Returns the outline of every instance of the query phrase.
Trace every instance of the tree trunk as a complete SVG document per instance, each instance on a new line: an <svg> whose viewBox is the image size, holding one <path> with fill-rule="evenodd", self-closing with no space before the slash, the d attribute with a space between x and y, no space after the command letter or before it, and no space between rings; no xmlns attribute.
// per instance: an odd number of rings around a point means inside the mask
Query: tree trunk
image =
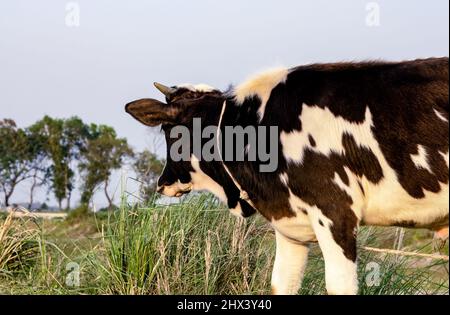
<svg viewBox="0 0 450 315"><path fill-rule="evenodd" d="M109 205L109 209L112 209L113 203L112 199L111 198L108 193L108 181L105 181L104 189L105 195L108 201Z"/></svg>
<svg viewBox="0 0 450 315"><path fill-rule="evenodd" d="M60 199L58 199L58 206L59 210L57 211L61 211L62 209L62 200Z"/></svg>
<svg viewBox="0 0 450 315"><path fill-rule="evenodd" d="M9 205L9 201L10 195L9 197L6 193L5 195L4 200L5 203L5 207L8 207Z"/></svg>
<svg viewBox="0 0 450 315"><path fill-rule="evenodd" d="M15 187L15 185L13 185L8 193L5 189L5 207L7 207L11 204L9 202L10 198L12 195L14 191Z"/></svg>
<svg viewBox="0 0 450 315"><path fill-rule="evenodd" d="M30 195L28 209L31 210L33 205L34 200L33 196L34 192L34 188L33 186L35 185L32 185L32 188L30 190Z"/></svg>
<svg viewBox="0 0 450 315"><path fill-rule="evenodd" d="M31 210L33 204L34 198L34 191L37 185L37 177L34 173L33 180L30 190L30 195L28 209Z"/></svg>
<svg viewBox="0 0 450 315"><path fill-rule="evenodd" d="M66 211L69 211L70 209L71 201L71 197L72 193L70 190L68 193L66 208Z"/></svg>
<svg viewBox="0 0 450 315"><path fill-rule="evenodd" d="M70 193L67 188L68 179L68 175L69 163L65 164L64 175L64 189L65 199L69 200L71 198L67 196ZM62 201L60 201L60 203L59 207L62 212ZM68 208L67 206L66 210ZM69 151L70 153L70 148Z"/></svg>

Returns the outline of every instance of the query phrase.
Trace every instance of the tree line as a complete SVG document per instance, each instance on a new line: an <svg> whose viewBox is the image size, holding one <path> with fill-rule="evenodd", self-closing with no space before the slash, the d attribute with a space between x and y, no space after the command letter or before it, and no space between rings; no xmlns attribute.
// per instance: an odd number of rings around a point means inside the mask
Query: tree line
<svg viewBox="0 0 450 315"><path fill-rule="evenodd" d="M106 125L86 124L78 117L73 117L66 119L60 119L47 116L26 128L19 128L13 119L6 119L0 120L0 193L3 197L4 206L9 206L12 195L19 185L25 182L29 182L29 207L33 205L35 191L39 188L46 188L48 193L52 193L58 203L59 209L70 209L72 193L75 188L75 176L79 173L81 197L80 204L89 205L96 190L102 187L109 206L113 207L113 199L108 190L112 172L121 168L125 163L129 163L132 167L140 184L142 198L149 198L153 193L155 189L157 178L163 167L163 163L154 153L147 150L140 152L134 152L125 138L118 138L114 128Z"/></svg>

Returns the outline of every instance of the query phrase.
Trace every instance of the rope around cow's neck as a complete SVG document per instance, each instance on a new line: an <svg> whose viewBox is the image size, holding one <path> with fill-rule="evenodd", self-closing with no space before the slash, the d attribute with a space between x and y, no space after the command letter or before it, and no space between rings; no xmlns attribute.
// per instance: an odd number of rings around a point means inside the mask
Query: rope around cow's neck
<svg viewBox="0 0 450 315"><path fill-rule="evenodd" d="M256 210L257 210L252 201L250 200L248 195L246 191L242 189L240 185L231 173L229 169L225 164L223 158L221 150L221 145L220 141L221 135L221 126L226 107L226 100L224 100L217 128L218 128L217 135L217 139L216 144L218 149L218 153L222 164L226 172L231 179L235 185L239 190L240 194L240 199L244 200L245 201L252 207Z"/></svg>

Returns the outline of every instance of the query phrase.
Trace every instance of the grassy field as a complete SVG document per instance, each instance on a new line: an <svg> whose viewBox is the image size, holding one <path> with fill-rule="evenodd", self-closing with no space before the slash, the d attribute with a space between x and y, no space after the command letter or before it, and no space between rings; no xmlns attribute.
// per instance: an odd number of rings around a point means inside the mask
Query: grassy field
<svg viewBox="0 0 450 315"><path fill-rule="evenodd" d="M270 292L270 278L274 255L274 235L269 225L257 216L247 220L236 219L213 198L206 194L185 199L180 204L165 206L151 204L144 206L123 204L116 212L85 215L71 215L65 220L50 220L0 217L0 294L266 294ZM429 259L382 254L359 250L360 294L448 294L449 276L447 262ZM429 231L409 230L400 238L400 229L363 227L360 231L359 246L390 248L400 246L402 250L432 253L437 252ZM318 246L314 244L300 294L325 294L323 260ZM448 242L440 252L448 254Z"/></svg>

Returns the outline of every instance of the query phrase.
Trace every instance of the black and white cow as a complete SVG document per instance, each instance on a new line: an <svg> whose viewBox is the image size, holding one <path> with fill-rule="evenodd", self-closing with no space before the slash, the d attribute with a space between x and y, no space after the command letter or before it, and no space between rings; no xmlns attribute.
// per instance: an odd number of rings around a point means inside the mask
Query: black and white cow
<svg viewBox="0 0 450 315"><path fill-rule="evenodd" d="M151 99L142 99L126 104L126 111L147 126L161 125L166 137L168 151L175 140L169 136L172 128L179 124L192 128L193 118L200 118L203 125L219 126L220 131L226 126L278 126L278 165L275 172L259 172L260 161L245 161L239 162L217 161L206 162L192 154L189 161L172 162L169 155L166 166L158 182L160 192L169 196L177 196L192 190L209 190L225 202L236 215L248 216L257 211L271 222L276 234L276 255L272 277L272 291L277 294L295 294L300 286L308 255L308 244L317 241L324 255L327 291L331 294L357 294L356 249L356 238L358 225L395 226L425 228L448 232L449 193L448 189L449 173L449 114L448 57L395 63L383 62L322 64L307 65L289 69L278 68L259 75L225 93L205 85L157 86L166 96L166 103Z"/></svg>

